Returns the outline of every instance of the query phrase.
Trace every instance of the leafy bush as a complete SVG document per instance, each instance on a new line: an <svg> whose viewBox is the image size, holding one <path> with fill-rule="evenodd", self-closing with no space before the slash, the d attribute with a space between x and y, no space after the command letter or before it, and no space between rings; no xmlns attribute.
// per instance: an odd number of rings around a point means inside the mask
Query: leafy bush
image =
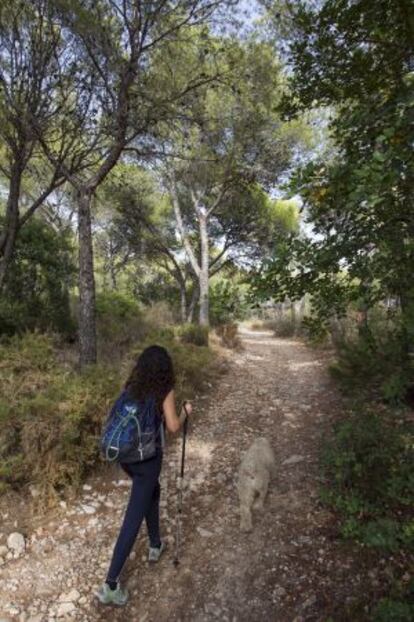
<svg viewBox="0 0 414 622"><path fill-rule="evenodd" d="M414 618L414 579L411 578L408 582L403 580L398 580L394 581L386 597L382 598L376 605L373 610L372 617L373 622L411 622Z"/></svg>
<svg viewBox="0 0 414 622"><path fill-rule="evenodd" d="M140 345L130 350L128 356L112 365L99 365L79 375L64 360L61 344L48 335L27 333L21 337L16 336L0 346L0 493L11 487L16 488L33 483L40 493L39 499L53 502L59 494L70 488L77 487L91 469L99 463L99 437L109 407L129 373L139 353L147 346L157 343L166 347L172 356L177 380L176 392L178 400L186 398L192 399L215 373L214 355L208 348L178 342L171 327L150 331Z"/></svg>
<svg viewBox="0 0 414 622"><path fill-rule="evenodd" d="M3 294L0 304L0 334L9 336L29 330L53 331L71 336L75 333L76 326L71 314L69 300L69 289L73 283L74 273L73 252L70 233L57 232L39 218L34 218L22 228L17 239L14 255L7 273Z"/></svg>
<svg viewBox="0 0 414 622"><path fill-rule="evenodd" d="M373 615L373 622L411 622L414 618L414 603L412 597L411 599L412 603L388 598L383 598L375 608Z"/></svg>
<svg viewBox="0 0 414 622"><path fill-rule="evenodd" d="M232 282L233 281L223 279L212 284L209 290L210 316L211 325L216 326L222 324L231 323L237 320L241 320L245 318L249 308L245 295L241 286Z"/></svg>
<svg viewBox="0 0 414 622"><path fill-rule="evenodd" d="M358 337L338 344L338 360L331 368L332 373L348 391L353 390L357 387L363 392L372 396L379 396L389 403L397 404L404 401L414 381L414 370L405 349L401 328L397 321L385 327L383 323L375 321L370 324L360 328Z"/></svg>
<svg viewBox="0 0 414 622"><path fill-rule="evenodd" d="M193 344L199 346L204 346L208 345L208 335L209 331L207 327L194 324L186 324L179 328L180 341L183 343Z"/></svg>
<svg viewBox="0 0 414 622"><path fill-rule="evenodd" d="M396 551L401 546L414 546L414 523L411 512L414 502L414 427L388 411L377 413L362 410L350 413L347 418L336 426L333 440L326 445L323 455L323 467L329 483L329 488L323 489L322 497L339 512L342 518L342 532L345 537L353 538L369 546Z"/></svg>
<svg viewBox="0 0 414 622"><path fill-rule="evenodd" d="M19 332L23 332L25 327L27 324L27 318L28 312L26 304L24 302L11 299L9 296L3 296L0 300L0 335L7 336L13 335Z"/></svg>
<svg viewBox="0 0 414 622"><path fill-rule="evenodd" d="M114 356L120 358L126 353L133 343L143 339L151 328L150 324L145 317L143 312L136 300L123 294L111 291L112 292L100 292L97 296L96 304L97 314L97 324L98 340L101 358L112 360Z"/></svg>
<svg viewBox="0 0 414 622"><path fill-rule="evenodd" d="M51 337L27 333L20 339L16 338L9 344L0 347L0 365L3 372L0 382L1 395L0 402L0 444L1 452L0 472L4 485L17 486L31 482L39 488L43 497L53 498L56 493L67 487L79 484L86 472L97 460L97 441L103 417L119 386L119 376L115 370L104 367L98 367L80 375L60 364L58 344L54 343Z"/></svg>

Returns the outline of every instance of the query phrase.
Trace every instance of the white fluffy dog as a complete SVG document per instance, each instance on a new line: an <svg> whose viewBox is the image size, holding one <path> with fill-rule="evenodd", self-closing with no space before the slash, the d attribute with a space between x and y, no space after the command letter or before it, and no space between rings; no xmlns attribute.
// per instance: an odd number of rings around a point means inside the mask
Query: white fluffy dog
<svg viewBox="0 0 414 622"><path fill-rule="evenodd" d="M252 528L252 520L251 509L263 509L264 505L264 500L267 493L269 481L275 465L275 457L271 446L267 438L257 438L244 454L242 458L239 470L238 485L237 483L240 503L240 530L249 532Z"/></svg>

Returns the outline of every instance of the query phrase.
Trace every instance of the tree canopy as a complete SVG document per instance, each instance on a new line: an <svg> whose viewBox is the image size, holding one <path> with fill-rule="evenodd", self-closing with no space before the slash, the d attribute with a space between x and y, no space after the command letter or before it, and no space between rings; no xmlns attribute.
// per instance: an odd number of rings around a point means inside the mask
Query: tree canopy
<svg viewBox="0 0 414 622"><path fill-rule="evenodd" d="M321 4L300 3L293 11L294 26L290 47L290 61L294 69L290 81L294 97L284 102L285 115L294 115L303 110L320 106L327 107L330 113L329 130L335 146L332 158L315 160L297 172L293 188L303 196L306 219L312 232L310 237L300 236L284 247L284 252L263 270L255 284L264 295L301 297L306 291L312 294L314 307L320 320L325 321L333 314L344 312L352 299L368 307L388 297L401 302L404 312L406 329L413 339L413 296L412 275L414 266L413 243L414 226L413 191L414 160L412 156L414 99L413 46L413 14L407 2L357 2L329 0Z"/></svg>

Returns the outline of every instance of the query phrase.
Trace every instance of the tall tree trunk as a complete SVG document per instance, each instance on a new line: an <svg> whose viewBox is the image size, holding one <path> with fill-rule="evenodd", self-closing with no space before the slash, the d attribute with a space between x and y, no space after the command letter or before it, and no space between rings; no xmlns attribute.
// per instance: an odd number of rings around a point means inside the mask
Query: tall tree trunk
<svg viewBox="0 0 414 622"><path fill-rule="evenodd" d="M180 313L181 321L184 325L185 321L186 323L187 309L186 290L185 283L180 281L179 285L180 291Z"/></svg>
<svg viewBox="0 0 414 622"><path fill-rule="evenodd" d="M79 361L81 367L96 363L97 357L97 347L95 313L95 286L93 252L91 218L91 208L92 192L85 188L81 188L78 193L78 220L79 242L79 338L80 344Z"/></svg>
<svg viewBox="0 0 414 622"><path fill-rule="evenodd" d="M197 301L199 297L199 290L198 285L194 282L194 287L190 303L188 310L187 321L188 323L192 323L194 318L194 313Z"/></svg>
<svg viewBox="0 0 414 622"><path fill-rule="evenodd" d="M199 308L199 324L203 326L209 326L209 248L207 226L207 217L203 214L199 214L198 218L199 220L200 239L201 261L199 277L199 287L200 291Z"/></svg>
<svg viewBox="0 0 414 622"><path fill-rule="evenodd" d="M0 292L4 285L7 272L9 266L12 258L19 225L19 203L22 172L22 168L18 162L12 167L9 192L6 208L6 212L4 228L0 238Z"/></svg>
<svg viewBox="0 0 414 622"><path fill-rule="evenodd" d="M209 286L208 271L206 272L205 268L201 270L199 278L199 289L200 293L199 298L199 324L202 326L209 326L209 291L208 293Z"/></svg>

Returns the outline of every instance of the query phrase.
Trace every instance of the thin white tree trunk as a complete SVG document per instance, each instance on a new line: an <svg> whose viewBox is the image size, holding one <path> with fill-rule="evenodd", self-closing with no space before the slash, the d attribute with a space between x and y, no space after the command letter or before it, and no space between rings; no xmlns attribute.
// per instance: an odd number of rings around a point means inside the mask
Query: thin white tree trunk
<svg viewBox="0 0 414 622"><path fill-rule="evenodd" d="M196 306L199 296L199 288L197 283L194 283L193 291L188 311L187 320L188 323L192 323L194 318L194 314Z"/></svg>
<svg viewBox="0 0 414 622"><path fill-rule="evenodd" d="M207 218L204 214L200 213L198 215L200 236L201 258L201 263L199 275L199 287L200 291L199 306L199 324L203 326L209 326L209 244L207 226Z"/></svg>
<svg viewBox="0 0 414 622"><path fill-rule="evenodd" d="M181 282L179 283L180 293L180 315L181 321L184 325L185 321L186 323L187 309L186 290L185 283Z"/></svg>

